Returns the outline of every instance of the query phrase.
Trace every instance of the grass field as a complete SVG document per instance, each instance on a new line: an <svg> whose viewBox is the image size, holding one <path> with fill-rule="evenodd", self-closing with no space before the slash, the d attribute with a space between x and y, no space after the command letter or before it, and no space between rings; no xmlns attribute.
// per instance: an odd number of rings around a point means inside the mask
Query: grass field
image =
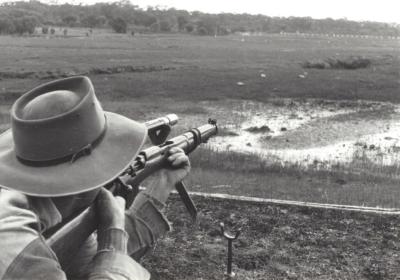
<svg viewBox="0 0 400 280"><path fill-rule="evenodd" d="M345 105L358 100L389 101L397 104L400 100L400 43L396 40L315 37L311 38L266 36L245 36L207 37L176 35L142 35L134 36L118 35L95 30L91 37L0 37L0 104L1 129L7 128L9 107L16 98L26 91L42 83L56 78L79 74L86 74L92 79L97 94L105 109L123 114L134 119L142 121L169 113L177 113L182 120L175 130L180 131L202 124L210 117L218 118L223 133L228 123L232 126L231 101L254 101L278 107L287 106L287 100L330 100ZM195 153L192 158L193 170L188 182L193 191L222 192L271 198L390 207L400 207L400 191L397 178L398 165L386 167L371 163L368 157L358 157L349 165L339 165L325 169L301 166L296 164L282 166L278 161L266 163L256 155L244 155L240 153L205 149ZM307 61L331 58L344 59L349 56L360 56L368 58L372 63L369 67L355 70L339 69L303 69L302 64ZM379 114L383 121L392 118L391 114Z"/></svg>
<svg viewBox="0 0 400 280"><path fill-rule="evenodd" d="M266 101L274 97L341 99L367 99L399 102L400 98L398 94L399 82L399 41L349 38L306 38L265 36L245 37L239 36L215 37L206 37L175 35L145 35L134 37L113 35L101 33L90 37L52 38L37 37L33 38L0 37L0 59L2 66L0 77L9 74L34 73L21 84L9 79L2 80L3 93L10 94L23 90L39 83L38 79L52 76L87 73L91 76L102 99L113 100L122 98L166 97L181 100L202 100L232 98L241 98ZM324 59L330 57L346 57L350 55L366 56L374 62L372 67L355 71L342 70L326 71L315 69L308 69L308 79L299 79L298 75L304 73L301 63L314 59ZM126 66L138 67L139 71L114 75L97 75L90 70ZM170 71L153 71L158 67L170 68ZM265 73L267 79L260 79L260 72ZM237 87L238 80L244 82L245 86Z"/></svg>

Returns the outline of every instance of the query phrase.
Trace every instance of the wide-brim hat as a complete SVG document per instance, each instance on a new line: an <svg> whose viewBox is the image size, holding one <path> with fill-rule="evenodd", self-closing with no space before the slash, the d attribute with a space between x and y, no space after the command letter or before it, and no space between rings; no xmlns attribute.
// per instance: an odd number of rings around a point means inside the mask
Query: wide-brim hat
<svg viewBox="0 0 400 280"><path fill-rule="evenodd" d="M93 86L89 78L84 76L77 76L50 82L40 86L22 95L14 104L11 110L11 128L0 135L0 187L14 190L34 196L52 197L70 195L92 190L103 186L118 177L130 164L142 147L146 139L147 131L145 125L115 113L105 112L96 98ZM24 117L24 110L32 100L47 93L57 91L66 91L73 92L80 100L68 111L55 116L37 119L31 119Z"/></svg>

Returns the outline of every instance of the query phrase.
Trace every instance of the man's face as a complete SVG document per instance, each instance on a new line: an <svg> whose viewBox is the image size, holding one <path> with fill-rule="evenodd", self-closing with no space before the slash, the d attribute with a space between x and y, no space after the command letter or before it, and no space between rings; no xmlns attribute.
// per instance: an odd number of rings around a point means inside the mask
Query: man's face
<svg viewBox="0 0 400 280"><path fill-rule="evenodd" d="M96 198L100 188L94 190L74 195L59 197L52 198L53 201L63 218L67 218L75 214L84 209L93 203Z"/></svg>

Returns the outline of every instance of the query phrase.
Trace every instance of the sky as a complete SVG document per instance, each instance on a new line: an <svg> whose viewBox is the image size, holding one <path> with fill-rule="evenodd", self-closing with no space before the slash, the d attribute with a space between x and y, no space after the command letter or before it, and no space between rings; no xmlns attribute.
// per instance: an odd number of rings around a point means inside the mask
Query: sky
<svg viewBox="0 0 400 280"><path fill-rule="evenodd" d="M293 16L309 16L313 18L325 18L329 17L335 19L346 18L350 20L365 21L374 21L394 23L400 24L400 0L302 0L201 0L130 0L131 3L143 8L150 6L159 6L163 8L169 8L184 9L190 11L199 11L213 13L227 12L234 13L262 14L270 16L280 16L284 17ZM56 1L60 3L68 2L74 4L92 4L96 2L113 2L113 0L45 0L42 2L47 2Z"/></svg>

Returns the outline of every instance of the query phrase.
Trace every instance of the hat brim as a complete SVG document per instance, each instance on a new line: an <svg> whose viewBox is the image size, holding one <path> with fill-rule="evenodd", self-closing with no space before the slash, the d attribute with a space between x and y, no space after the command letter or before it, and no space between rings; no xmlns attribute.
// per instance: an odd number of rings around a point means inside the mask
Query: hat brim
<svg viewBox="0 0 400 280"><path fill-rule="evenodd" d="M92 190L101 187L110 182L120 175L137 155L146 140L147 130L145 125L111 112L105 112L107 121L107 130L100 144L97 145L88 156L82 156L72 163L67 162L45 167L35 167L26 165L20 162L15 155L13 139L11 130L6 131L0 135L0 187L15 190L32 196L51 197L63 196L76 194Z"/></svg>

